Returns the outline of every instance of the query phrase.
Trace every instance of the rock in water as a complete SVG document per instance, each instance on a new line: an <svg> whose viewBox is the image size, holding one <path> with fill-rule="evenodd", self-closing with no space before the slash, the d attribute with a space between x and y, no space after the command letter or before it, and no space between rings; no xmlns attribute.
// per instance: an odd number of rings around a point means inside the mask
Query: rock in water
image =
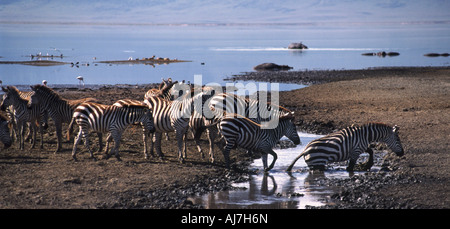
<svg viewBox="0 0 450 229"><path fill-rule="evenodd" d="M288 49L308 49L308 47L300 42L301 43L291 43L288 47Z"/></svg>

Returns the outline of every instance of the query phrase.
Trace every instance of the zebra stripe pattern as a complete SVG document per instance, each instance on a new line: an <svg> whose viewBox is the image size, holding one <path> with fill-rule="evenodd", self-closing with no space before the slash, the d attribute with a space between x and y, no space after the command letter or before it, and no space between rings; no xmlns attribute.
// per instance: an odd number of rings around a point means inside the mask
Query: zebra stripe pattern
<svg viewBox="0 0 450 229"><path fill-rule="evenodd" d="M1 106L1 110L6 110L6 107L13 106L14 114L14 119L17 123L18 131L19 149L23 150L24 146L25 130L27 123L30 123L30 129L33 133L33 142L30 148L34 148L36 140L36 133L39 125L41 141L40 147L43 148L43 129L41 125L41 117L43 113L40 106L36 104L31 106L28 110L28 100L21 97L20 92L16 87L12 86L8 86L7 88L2 87L2 90L5 92Z"/></svg>
<svg viewBox="0 0 450 229"><path fill-rule="evenodd" d="M12 143L12 139L10 134L9 125L8 119L2 114L0 114L0 140L4 145L4 149L6 149L10 147Z"/></svg>
<svg viewBox="0 0 450 229"><path fill-rule="evenodd" d="M71 123L73 113L75 108L83 102L88 101L92 101L96 100L92 98L88 98L77 100L68 100L64 99L58 94L50 88L44 85L35 85L30 88L35 92L30 98L28 103L28 107L30 107L34 104L39 104L43 110L48 111L48 116L52 118L54 121L56 129L57 141L57 148L55 152L60 152L62 148L62 123ZM102 145L101 140L103 139L99 133L100 149ZM70 135L70 133L67 134Z"/></svg>
<svg viewBox="0 0 450 229"><path fill-rule="evenodd" d="M238 116L234 117L227 116L222 119L219 124L220 131L225 140L226 144L223 153L227 167L230 167L230 162L229 153L233 147L238 146L248 150L261 153L265 171L268 171L272 169L277 159L277 155L273 150L273 148L283 136L287 137L296 145L300 144L300 139L293 121L294 117L291 112L280 116L278 124L276 128L268 129L261 128L261 125L248 118ZM273 160L269 167L267 165L267 156L268 154L272 155Z"/></svg>
<svg viewBox="0 0 450 229"><path fill-rule="evenodd" d="M91 158L95 158L92 152L89 148L89 130L96 132L103 132L101 133L109 132L114 140L115 145L107 157L108 158L115 152L116 159L120 160L119 151L121 137L123 132L130 124L138 123L142 123L148 131L154 131L153 120L151 111L146 106L138 105L132 105L120 107L111 105L104 105L91 102L84 102L75 109L72 120L69 126L70 130L75 122L79 125L79 132L75 138L73 147L72 156L75 161L76 159L76 154L77 146L82 138L84 138L85 147L86 147L90 154Z"/></svg>
<svg viewBox="0 0 450 229"><path fill-rule="evenodd" d="M380 142L384 143L394 152L401 157L404 153L403 148L398 135L399 126L391 127L385 124L379 123L371 123L361 126L353 126L345 128L337 132L315 140L309 143L301 154L297 157L295 159L287 169L289 173L297 160L303 156L309 168L313 170L324 170L327 163L350 160L347 171L353 171L355 165L359 155L368 149L370 143L375 142Z"/></svg>
<svg viewBox="0 0 450 229"><path fill-rule="evenodd" d="M112 105L115 106L120 107L139 106L147 106L141 101L129 99L123 99L117 101ZM140 125L142 129L143 133L144 154L145 159L148 159L147 144L147 136L150 135L150 130L147 129L144 123L140 122L142 123L133 123L133 125ZM109 143L112 139L112 135L109 133L106 139L106 147L105 152L107 153L109 150Z"/></svg>
<svg viewBox="0 0 450 229"><path fill-rule="evenodd" d="M191 93L186 93L182 96L172 101L157 97L146 97L144 102L152 109L153 113L155 129L155 142L156 150L159 156L163 157L164 155L161 150L161 133L170 132L174 132L175 130L178 148L178 158L181 163L183 163L186 156L186 141L183 146L183 139L189 126L189 121L194 109L202 113L203 104L214 94L210 92L201 92L191 97Z"/></svg>
<svg viewBox="0 0 450 229"><path fill-rule="evenodd" d="M208 119L204 116L204 112L201 113L194 109L191 116L189 120L189 129L191 130L194 141L200 154L202 158L206 158L201 147L200 140L202 134L206 129L209 145L209 161L213 164L215 160L214 153L214 139L216 138L218 130L217 127L218 119ZM180 82L171 88L170 92L171 96L171 99L175 99L187 93L191 93L191 97L203 91L206 91L210 93L215 93L214 89L210 87L204 87L200 90L195 90L191 85ZM187 139L187 132L184 138Z"/></svg>

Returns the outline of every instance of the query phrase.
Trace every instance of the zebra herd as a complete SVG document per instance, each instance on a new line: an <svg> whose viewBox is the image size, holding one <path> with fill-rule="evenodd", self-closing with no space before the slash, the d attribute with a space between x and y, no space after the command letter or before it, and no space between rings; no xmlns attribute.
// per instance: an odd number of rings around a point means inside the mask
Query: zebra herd
<svg viewBox="0 0 450 229"><path fill-rule="evenodd" d="M223 147L222 151L226 166L230 167L230 151L237 146L261 154L265 172L271 170L277 159L277 154L272 150L284 135L296 145L301 143L294 121L294 113L278 105L222 92L213 87L205 86L197 88L183 82L164 80L159 87L148 90L142 100L122 99L111 105L100 104L95 98L85 98L77 100L64 99L52 89L44 85L33 85L30 92L22 92L13 86L1 87L4 93L1 109L6 110L9 118L0 115L0 139L6 148L12 144L11 136L17 130L19 142L19 149L24 150L24 128L28 124L33 135L33 148L36 141L36 133L39 128L41 140L40 148L43 148L43 129L47 126L49 116L55 123L57 140L56 153L62 150L62 123L68 123L67 138L70 139L76 123L79 132L75 135L72 151L72 159L77 161L76 150L82 138L91 158L95 158L89 146L89 132L97 132L101 152L103 133L107 133L106 146L107 158L114 154L116 158L120 160L119 150L122 134L129 125L141 125L144 147L144 158L149 158L147 147L148 136L151 140L150 153L153 157L155 149L159 158L164 158L161 145L163 133L175 132L178 151L178 159L182 164L187 156L186 140L189 129L192 133L199 153L204 157L199 141L201 135L206 130L209 143L209 162L215 163L214 148L215 140L219 135ZM368 150L370 156L367 168L372 166L372 153L368 145L373 142L383 142L399 156L403 155L403 149L399 139L397 126L391 127L385 124L371 123L361 126L355 125L313 141L308 144L303 152L292 162L286 171L290 172L298 159L304 157L309 169L324 170L327 163L350 160L347 170L352 171L360 154ZM109 141L114 140L114 147L109 151ZM274 158L268 166L267 157L269 154Z"/></svg>

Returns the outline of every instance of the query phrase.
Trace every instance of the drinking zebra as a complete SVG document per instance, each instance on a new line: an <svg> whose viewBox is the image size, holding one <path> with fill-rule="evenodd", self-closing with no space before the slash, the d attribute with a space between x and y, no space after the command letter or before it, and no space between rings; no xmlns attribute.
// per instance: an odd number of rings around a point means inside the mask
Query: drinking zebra
<svg viewBox="0 0 450 229"><path fill-rule="evenodd" d="M266 172L272 169L277 159L277 155L273 150L273 148L283 136L287 137L296 145L300 144L300 139L293 121L294 117L292 113L285 113L287 114L280 115L277 127L269 129L267 128L262 128L262 126L254 121L245 117L238 115L234 117L227 115L220 121L219 126L220 131L224 138L226 143L223 153L227 167L230 167L230 161L229 154L232 148L236 146L239 146L245 149L261 153L264 169ZM267 156L268 154L272 155L273 160L269 167L267 165Z"/></svg>
<svg viewBox="0 0 450 229"><path fill-rule="evenodd" d="M6 110L7 107L12 106L14 111L14 119L17 125L18 131L19 149L23 150L24 148L25 129L28 122L30 125L30 132L33 132L33 139L32 143L31 148L34 148L36 140L36 135L38 127L39 126L40 135L41 141L40 147L43 148L43 128L40 124L44 112L42 112L41 107L37 104L32 105L28 110L28 104L29 100L22 98L20 92L16 87L12 86L8 86L7 88L2 87L2 89L5 93L3 97L3 100L0 106L1 110Z"/></svg>
<svg viewBox="0 0 450 229"><path fill-rule="evenodd" d="M144 101L153 112L154 123L155 127L155 142L156 150L159 156L163 157L164 155L161 150L161 134L168 132L175 132L178 146L178 158L181 163L183 163L186 156L186 141L183 148L183 141L186 131L188 130L190 118L194 109L199 113L203 113L203 106L208 99L215 93L212 89L210 90L206 90L192 96L191 93L185 93L180 97L175 100L169 100L158 97L145 97Z"/></svg>
<svg viewBox="0 0 450 229"><path fill-rule="evenodd" d="M121 107L110 105L106 105L90 102L86 102L81 104L75 109L71 123L69 125L69 133L72 129L75 121L79 127L79 133L75 136L72 154L73 159L76 161L76 153L77 147L82 137L84 140L85 146L89 152L91 158L95 158L92 152L89 148L89 130L102 133L109 132L114 140L114 147L107 156L108 159L114 152L117 159L120 160L119 151L121 137L123 132L127 127L128 125L136 123L142 123L147 131L154 131L152 112L144 105L125 105Z"/></svg>
<svg viewBox="0 0 450 229"><path fill-rule="evenodd" d="M73 113L75 108L82 103L88 101L94 101L97 99L91 98L87 98L76 100L68 100L63 98L52 89L44 85L36 85L30 86L34 94L30 98L28 102L28 107L30 107L34 104L39 104L43 110L47 111L49 116L54 120L55 125L56 129L57 141L57 147L55 153L61 151L62 147L62 123L71 123ZM100 148L100 152L102 145L102 136L99 132Z"/></svg>
<svg viewBox="0 0 450 229"><path fill-rule="evenodd" d="M12 141L9 129L9 122L7 117L2 114L0 114L0 141L3 142L4 146L4 149L6 149L10 147L12 143Z"/></svg>
<svg viewBox="0 0 450 229"><path fill-rule="evenodd" d="M385 124L379 123L369 123L362 126L353 126L345 128L339 131L315 140L309 143L301 154L297 156L287 169L289 173L297 160L303 156L309 168L313 170L324 170L327 163L345 161L351 159L346 171L353 171L355 165L359 155L368 149L370 143L375 142L383 142L394 152L401 157L404 153L398 134L399 127L397 126L391 127Z"/></svg>

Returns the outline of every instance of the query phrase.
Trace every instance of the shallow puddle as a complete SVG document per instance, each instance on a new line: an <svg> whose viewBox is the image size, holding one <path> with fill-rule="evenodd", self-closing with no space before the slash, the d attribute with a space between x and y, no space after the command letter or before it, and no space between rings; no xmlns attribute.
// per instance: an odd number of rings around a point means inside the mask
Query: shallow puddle
<svg viewBox="0 0 450 229"><path fill-rule="evenodd" d="M349 178L349 173L344 169L328 170L323 173L317 174L313 174L309 172L303 158L299 159L293 168L293 171L291 175L285 172L286 169L298 154L302 152L306 145L311 141L322 136L298 132L302 142L302 144L294 148L282 149L275 149L278 159L273 169L267 175L263 171L262 159L255 159L250 168L256 171L256 175L251 175L248 182L238 183L232 184L237 190L232 190L217 192L213 192L205 195L189 198L193 203L199 204L208 209L237 209L241 208L258 209L303 209L309 206L321 206L327 204L332 204L331 195L339 191L339 187L325 185L322 178L324 177L331 178ZM273 158L269 156L269 164Z"/></svg>

